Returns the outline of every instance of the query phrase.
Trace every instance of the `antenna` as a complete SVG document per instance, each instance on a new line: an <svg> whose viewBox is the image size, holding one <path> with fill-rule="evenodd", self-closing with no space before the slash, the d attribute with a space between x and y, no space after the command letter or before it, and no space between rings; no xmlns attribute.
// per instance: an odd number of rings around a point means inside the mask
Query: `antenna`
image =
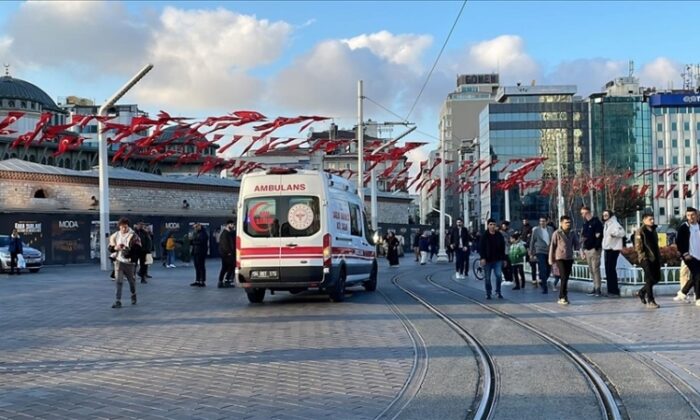
<svg viewBox="0 0 700 420"><path fill-rule="evenodd" d="M4 63L5 72L5 76L10 76L9 67L10 69L10 65L11 64L7 63L5 65Z"/></svg>
<svg viewBox="0 0 700 420"><path fill-rule="evenodd" d="M628 67L629 76L630 78L634 76L634 62L633 60L629 60Z"/></svg>

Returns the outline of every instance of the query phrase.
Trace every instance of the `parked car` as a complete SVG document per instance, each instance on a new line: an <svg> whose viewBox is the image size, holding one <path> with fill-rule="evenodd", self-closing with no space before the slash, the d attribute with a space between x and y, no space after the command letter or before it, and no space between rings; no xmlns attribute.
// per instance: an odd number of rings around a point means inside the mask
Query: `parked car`
<svg viewBox="0 0 700 420"><path fill-rule="evenodd" d="M23 243L23 255L26 263L26 267L30 272L35 273L41 269L45 258L42 252ZM9 271L10 266L9 237L8 235L0 235L0 272Z"/></svg>

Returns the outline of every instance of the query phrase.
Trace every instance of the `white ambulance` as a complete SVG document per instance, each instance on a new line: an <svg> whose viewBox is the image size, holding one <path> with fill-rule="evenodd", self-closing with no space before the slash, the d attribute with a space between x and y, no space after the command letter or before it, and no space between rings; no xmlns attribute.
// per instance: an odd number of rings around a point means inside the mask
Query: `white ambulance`
<svg viewBox="0 0 700 420"><path fill-rule="evenodd" d="M326 291L333 301L343 301L346 286L361 283L368 292L376 289L378 268L375 247L362 204L352 183L341 177L318 171L286 169L282 168L243 175L237 208L236 265L236 285L245 289L250 303L263 302L266 290L296 293L311 289Z"/></svg>

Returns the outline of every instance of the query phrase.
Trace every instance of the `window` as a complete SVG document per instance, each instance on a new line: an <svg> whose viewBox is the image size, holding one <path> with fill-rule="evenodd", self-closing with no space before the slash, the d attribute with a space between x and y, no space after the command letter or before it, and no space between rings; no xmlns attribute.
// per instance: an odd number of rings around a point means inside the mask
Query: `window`
<svg viewBox="0 0 700 420"><path fill-rule="evenodd" d="M663 207L659 207L659 215L661 216L665 215L665 208Z"/></svg>
<svg viewBox="0 0 700 420"><path fill-rule="evenodd" d="M672 139L672 148L677 148L678 146L678 144L677 139Z"/></svg>
<svg viewBox="0 0 700 420"><path fill-rule="evenodd" d="M691 164L691 160L690 156L685 156L685 163L686 165L690 165Z"/></svg>
<svg viewBox="0 0 700 420"><path fill-rule="evenodd" d="M678 158L677 156L673 156L672 159L672 165L677 165L678 163Z"/></svg>
<svg viewBox="0 0 700 420"><path fill-rule="evenodd" d="M671 125L671 131L677 131L677 124L676 122L672 122Z"/></svg>
<svg viewBox="0 0 700 420"><path fill-rule="evenodd" d="M361 211L358 205L350 203L349 205L350 211L350 225L351 235L361 237L362 235L362 220Z"/></svg>
<svg viewBox="0 0 700 420"><path fill-rule="evenodd" d="M663 140L658 140L657 143L657 147L660 149L664 148L663 147Z"/></svg>
<svg viewBox="0 0 700 420"><path fill-rule="evenodd" d="M659 156L657 159L657 164L660 165L664 165L664 161L663 157Z"/></svg>
<svg viewBox="0 0 700 420"><path fill-rule="evenodd" d="M47 196L44 190L42 189L38 189L34 194L33 198L41 198L39 199L47 198Z"/></svg>
<svg viewBox="0 0 700 420"><path fill-rule="evenodd" d="M319 201L318 197L300 196L281 196L279 197L263 197L247 199L245 205L245 218L243 224L243 229L250 237L299 237L312 236L320 230L320 212Z"/></svg>
<svg viewBox="0 0 700 420"><path fill-rule="evenodd" d="M700 131L700 122L697 122L696 125L696 130L699 131Z"/></svg>
<svg viewBox="0 0 700 420"><path fill-rule="evenodd" d="M679 216L680 214L679 207L674 207L673 210L673 212L675 216Z"/></svg>
<svg viewBox="0 0 700 420"><path fill-rule="evenodd" d="M369 220L365 212L363 212L364 225L365 233L365 238L368 242L370 244L374 245L374 242L373 233L370 226L369 227L368 220Z"/></svg>
<svg viewBox="0 0 700 420"><path fill-rule="evenodd" d="M688 148L690 147L690 139L685 139L684 144L685 142L685 147Z"/></svg>
<svg viewBox="0 0 700 420"><path fill-rule="evenodd" d="M663 130L663 124L661 123L657 123L657 132L662 132Z"/></svg>
<svg viewBox="0 0 700 420"><path fill-rule="evenodd" d="M658 181L661 182L665 181L664 180L664 175L659 175L658 177Z"/></svg>
<svg viewBox="0 0 700 420"><path fill-rule="evenodd" d="M679 198L679 191L675 190L673 192L673 198Z"/></svg>
<svg viewBox="0 0 700 420"><path fill-rule="evenodd" d="M684 122L684 131L690 131L690 123L688 122Z"/></svg>

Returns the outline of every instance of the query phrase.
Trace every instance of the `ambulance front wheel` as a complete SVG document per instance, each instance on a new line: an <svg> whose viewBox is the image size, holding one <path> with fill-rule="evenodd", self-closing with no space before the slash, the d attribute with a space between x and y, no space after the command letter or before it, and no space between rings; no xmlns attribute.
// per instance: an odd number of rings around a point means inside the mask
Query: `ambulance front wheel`
<svg viewBox="0 0 700 420"><path fill-rule="evenodd" d="M344 301L345 293L346 271L344 266L341 267L339 276L337 280L333 286L329 291L329 295L330 299L334 302L340 302Z"/></svg>
<svg viewBox="0 0 700 420"><path fill-rule="evenodd" d="M250 303L262 303L264 299L265 293L265 289L263 288L252 288L254 289L246 290L246 292L247 296Z"/></svg>
<svg viewBox="0 0 700 420"><path fill-rule="evenodd" d="M366 291L372 292L376 290L377 284L377 279L378 271L377 264L378 263L374 262L370 273L369 279L363 283L363 287L364 287Z"/></svg>

